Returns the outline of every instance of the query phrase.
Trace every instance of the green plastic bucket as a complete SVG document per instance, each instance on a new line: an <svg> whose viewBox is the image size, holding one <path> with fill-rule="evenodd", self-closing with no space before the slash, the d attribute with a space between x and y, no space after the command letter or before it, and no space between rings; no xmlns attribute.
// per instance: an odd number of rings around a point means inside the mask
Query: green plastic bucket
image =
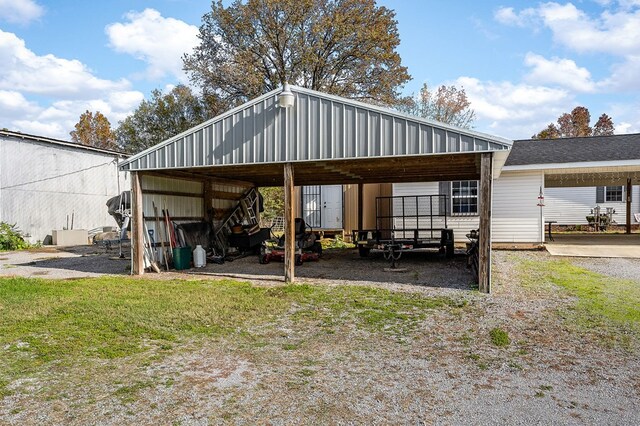
<svg viewBox="0 0 640 426"><path fill-rule="evenodd" d="M191 248L188 246L184 247L177 247L173 249L173 258L174 266L176 270L182 270L189 269L191 264L192 256Z"/></svg>

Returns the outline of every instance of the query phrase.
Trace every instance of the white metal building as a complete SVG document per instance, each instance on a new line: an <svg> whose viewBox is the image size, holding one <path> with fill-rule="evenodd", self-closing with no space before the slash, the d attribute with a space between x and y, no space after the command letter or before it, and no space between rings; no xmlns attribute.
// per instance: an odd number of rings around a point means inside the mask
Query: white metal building
<svg viewBox="0 0 640 426"><path fill-rule="evenodd" d="M121 153L49 138L8 131L0 131L0 220L17 226L31 243L44 242L54 229L60 230L70 226L73 218L73 228L90 230L102 226L116 226L114 219L107 213L106 200L129 188L129 183L125 173L119 173L118 162L126 156Z"/></svg>

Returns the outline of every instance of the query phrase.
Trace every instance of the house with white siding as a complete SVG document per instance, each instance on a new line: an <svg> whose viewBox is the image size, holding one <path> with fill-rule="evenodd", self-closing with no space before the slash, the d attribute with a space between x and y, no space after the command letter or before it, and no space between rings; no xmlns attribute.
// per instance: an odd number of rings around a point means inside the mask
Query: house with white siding
<svg viewBox="0 0 640 426"><path fill-rule="evenodd" d="M118 171L118 162L127 156L122 153L50 138L3 130L0 133L0 221L15 224L30 243L49 241L53 230L68 228L90 230L103 226L114 226L115 222L107 212L106 201L130 186L125 174Z"/></svg>
<svg viewBox="0 0 640 426"><path fill-rule="evenodd" d="M543 140L520 140L514 142L499 178L494 181L493 204L492 241L500 243L526 243L545 242L545 222L552 221L560 225L588 225L587 216L591 215L593 207L611 208L615 211L613 219L617 225L638 224L635 214L640 211L640 134L619 135ZM446 193L450 196L451 218L448 223L453 229L456 240L463 241L467 232L478 227L477 181L458 181L454 182L393 184L393 196ZM543 207L538 206L540 191L544 194ZM627 220L627 198L630 194L630 216Z"/></svg>

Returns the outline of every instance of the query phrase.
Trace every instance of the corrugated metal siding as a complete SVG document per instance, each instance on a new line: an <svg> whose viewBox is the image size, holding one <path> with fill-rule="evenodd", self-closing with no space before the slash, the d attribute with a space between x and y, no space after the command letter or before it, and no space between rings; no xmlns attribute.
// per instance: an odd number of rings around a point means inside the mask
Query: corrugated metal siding
<svg viewBox="0 0 640 426"><path fill-rule="evenodd" d="M93 151L68 148L61 144L56 144L3 135L0 140L0 220L17 225L30 242L44 241L47 235L51 235L52 229L61 229L67 225L67 216L69 216L69 225L74 214L74 229L91 229L102 226L117 226L116 221L107 213L106 200L129 188L127 174L118 172L115 155Z"/></svg>
<svg viewBox="0 0 640 426"><path fill-rule="evenodd" d="M579 225L587 224L586 216L590 214L592 208L596 206L596 187L576 187L574 188L547 188L545 191L545 216L547 220L553 220L557 221L559 225ZM626 223L626 202L606 202L599 205L602 207L611 207L615 209L614 219L617 223L622 224ZM634 185L632 195L632 214L640 212L640 187ZM637 223L633 217L632 218L632 223Z"/></svg>
<svg viewBox="0 0 640 426"><path fill-rule="evenodd" d="M537 205L540 186L544 184L543 172L539 171L518 173L514 172L503 172L500 178L495 180L493 190L492 229L492 241L500 242L536 243L540 241L541 235L540 209Z"/></svg>
<svg viewBox="0 0 640 426"><path fill-rule="evenodd" d="M277 93L268 94L160 144L133 157L125 168L133 170L195 167L219 165L267 163L335 159L414 155L510 149L509 141L470 131L411 117L392 111L300 88L291 88L296 98L293 108L284 109L277 106Z"/></svg>
<svg viewBox="0 0 640 426"><path fill-rule="evenodd" d="M145 218L152 218L155 216L153 206L154 202L158 210L158 215L162 218L162 210L167 209L172 218L183 217L192 217L195 219L184 221L175 221L178 223L195 221L199 218L204 218L204 211L203 198L199 197L156 194L145 193L144 191L149 190L186 193L196 195L203 195L203 186L202 182L143 175L141 178L141 184L143 192L143 214ZM157 234L155 221L146 221L147 228ZM163 233L165 228L161 228ZM159 222L163 223L161 218Z"/></svg>

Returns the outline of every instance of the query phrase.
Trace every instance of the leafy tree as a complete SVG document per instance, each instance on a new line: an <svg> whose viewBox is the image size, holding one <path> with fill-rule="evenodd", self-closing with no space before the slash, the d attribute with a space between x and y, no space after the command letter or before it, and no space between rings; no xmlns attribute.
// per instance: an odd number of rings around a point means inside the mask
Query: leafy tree
<svg viewBox="0 0 640 426"><path fill-rule="evenodd" d="M614 134L614 127L612 119L606 114L602 114L596 123L593 128L593 136L606 136Z"/></svg>
<svg viewBox="0 0 640 426"><path fill-rule="evenodd" d="M560 133L557 127L552 123L551 123L543 130L536 135L533 136L533 139L553 139L560 138Z"/></svg>
<svg viewBox="0 0 640 426"><path fill-rule="evenodd" d="M277 217L284 215L284 187L261 187L259 190L263 197L264 211L261 215L265 222L268 222Z"/></svg>
<svg viewBox="0 0 640 426"><path fill-rule="evenodd" d="M95 113L87 110L81 114L78 123L75 124L75 130L71 131L70 135L73 142L105 149L113 149L117 148L114 131L113 133L109 120L99 111Z"/></svg>
<svg viewBox="0 0 640 426"><path fill-rule="evenodd" d="M127 151L133 153L141 151L178 134L212 117L215 113L208 103L194 95L189 87L179 84L166 94L157 89L152 92L150 100L143 100L136 110L124 120L120 122L115 134L118 144Z"/></svg>
<svg viewBox="0 0 640 426"><path fill-rule="evenodd" d="M566 137L581 137L590 136L592 132L592 129L589 125L591 119L590 114L588 109L581 106L576 107L569 113L562 114L557 120L559 127L560 134Z"/></svg>
<svg viewBox="0 0 640 426"><path fill-rule="evenodd" d="M590 125L590 111L585 107L581 106L577 106L569 113L565 113L558 117L557 124L551 123L542 131L532 136L532 139L550 139L572 137L583 137L603 135L612 135L615 129L611 118L606 114L602 114L593 128Z"/></svg>
<svg viewBox="0 0 640 426"><path fill-rule="evenodd" d="M375 0L246 0L236 0L226 9L221 1L213 1L210 12L204 16L199 35L200 45L184 57L184 67L193 82L208 96L220 99L228 106L233 106L277 88L285 82L345 97L391 106L400 103L400 89L410 78L396 50L400 42L395 14L392 10L376 5Z"/></svg>
<svg viewBox="0 0 640 426"><path fill-rule="evenodd" d="M399 108L402 111L411 114L464 128L471 128L472 124L475 119L475 111L470 108L471 103L468 99L464 88L459 89L452 85L450 86L441 85L435 93L429 89L428 85L424 84L418 95L410 98L407 103Z"/></svg>

